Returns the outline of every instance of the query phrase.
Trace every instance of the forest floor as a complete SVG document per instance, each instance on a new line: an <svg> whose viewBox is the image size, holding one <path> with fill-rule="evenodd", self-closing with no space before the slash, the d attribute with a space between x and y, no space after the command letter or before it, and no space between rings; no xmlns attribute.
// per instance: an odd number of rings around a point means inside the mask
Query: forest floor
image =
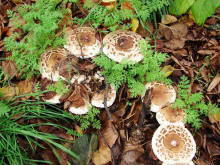
<svg viewBox="0 0 220 165"><path fill-rule="evenodd" d="M96 130L91 128L87 129L82 132L77 124L74 124L74 129L79 133L83 133L84 137L78 138L78 145L74 144L72 151L80 155L82 165L90 159L89 164L150 165L162 164L153 153L151 145L152 136L159 125L156 119L156 115L148 109L146 114L142 117L142 104L141 97L130 98L127 93L127 87L124 83L117 92L116 102L109 108L113 119L111 122L105 110L101 108L101 113L97 116L101 122L101 130ZM148 24L152 33L158 35L153 39L148 40L152 46L156 46L157 51L169 54L163 66L171 66L172 70L168 78L172 80L174 88L176 89L182 75L186 76L190 79L191 93L202 92L205 101L220 105L220 29L219 31L220 22L218 18L220 17L220 11L218 7L214 17L208 18L203 26L199 26L187 15L182 16L168 24L160 21L157 22L158 29L156 29L153 22ZM203 122L200 129L196 130L190 125L186 125L194 137L197 147L197 151L193 161L196 165L216 165L220 164L220 113L214 116L202 117ZM6 13L8 9L15 11L19 5L10 1L6 1L0 4L0 49L1 65L4 71L10 75L8 76L13 78L6 82L6 86L10 83L21 84L16 86L24 93L31 90L34 83L40 80L40 76L35 76L28 82L22 79L17 72L15 64L9 60L3 60L11 54L7 51L3 40L13 33ZM50 161L56 164L66 165L70 158L67 153L55 149L41 142L44 148L37 147L35 154L31 153L30 157L41 160ZM56 135L66 140L75 141L76 138L67 133L62 129L56 129L52 126L39 126L37 130ZM150 33L139 24L136 32L143 37L150 37ZM20 147L23 148L29 143L25 138L18 137ZM95 143L99 143L98 150L92 151L91 146ZM40 123L42 119L34 119L29 123ZM94 134L98 134L98 139L92 139ZM4 95L14 95L12 91ZM141 124L138 122L140 118L144 119ZM1 87L5 86L2 79ZM166 19L172 18L169 14ZM20 124L25 124L19 119ZM64 105L58 105L60 109ZM66 142L63 146L67 146ZM64 124L58 121L59 124ZM31 3L27 0L27 3ZM81 14L79 10L78 14ZM12 76L16 74L16 77Z"/></svg>

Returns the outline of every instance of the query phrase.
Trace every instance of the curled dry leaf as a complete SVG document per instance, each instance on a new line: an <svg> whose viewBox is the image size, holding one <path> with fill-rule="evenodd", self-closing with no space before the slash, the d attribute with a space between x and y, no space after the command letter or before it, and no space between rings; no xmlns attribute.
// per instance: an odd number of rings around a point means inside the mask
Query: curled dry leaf
<svg viewBox="0 0 220 165"><path fill-rule="evenodd" d="M33 90L35 85L35 81L34 78L30 78L32 79L27 79L19 82L17 85L17 86L19 90L19 95L23 95L31 93ZM31 96L26 96L22 98L23 100L28 98Z"/></svg>
<svg viewBox="0 0 220 165"><path fill-rule="evenodd" d="M167 14L168 15L163 15L161 21L162 24L169 24L173 23L177 21L177 18L175 16Z"/></svg>
<svg viewBox="0 0 220 165"><path fill-rule="evenodd" d="M104 147L100 147L99 150L94 153L92 157L92 160L95 165L102 165L107 163L111 161L111 153L110 149L106 146L102 146Z"/></svg>
<svg viewBox="0 0 220 165"><path fill-rule="evenodd" d="M210 92L220 83L220 73L218 74L217 74L208 87L207 91Z"/></svg>

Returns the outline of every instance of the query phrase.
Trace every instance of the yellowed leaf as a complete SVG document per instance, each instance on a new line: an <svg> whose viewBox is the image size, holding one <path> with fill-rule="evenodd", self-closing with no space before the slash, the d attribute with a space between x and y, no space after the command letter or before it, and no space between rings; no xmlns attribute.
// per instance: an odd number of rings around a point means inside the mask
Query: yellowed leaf
<svg viewBox="0 0 220 165"><path fill-rule="evenodd" d="M19 90L19 95L23 95L31 93L34 87L35 83L33 78L29 79L27 79L19 82L17 85L17 86ZM23 99L26 99L30 97L31 96L27 96L23 97Z"/></svg>
<svg viewBox="0 0 220 165"><path fill-rule="evenodd" d="M161 20L161 23L164 24L169 24L173 23L177 21L177 18L175 16L169 15L164 15Z"/></svg>
<svg viewBox="0 0 220 165"><path fill-rule="evenodd" d="M190 10L189 13L189 18L195 22L195 19L193 15L192 10Z"/></svg>
<svg viewBox="0 0 220 165"><path fill-rule="evenodd" d="M0 88L0 92L1 92L5 100L9 101L11 99L19 94L19 88L17 87L7 86L3 86L5 87Z"/></svg>
<svg viewBox="0 0 220 165"><path fill-rule="evenodd" d="M99 149L99 150L94 153L92 157L92 160L95 165L102 165L107 163L111 161L111 152L109 148L105 146L104 146L100 148Z"/></svg>
<svg viewBox="0 0 220 165"><path fill-rule="evenodd" d="M135 32L136 32L139 26L139 22L138 19L134 18L131 20L132 31Z"/></svg>
<svg viewBox="0 0 220 165"><path fill-rule="evenodd" d="M14 76L16 75L17 69L16 71L16 66L15 62L14 62L10 60L5 60L7 61L2 61L2 68L4 72L6 78L7 77L9 79L10 79Z"/></svg>
<svg viewBox="0 0 220 165"><path fill-rule="evenodd" d="M22 0L10 0L14 3L17 4L22 2Z"/></svg>
<svg viewBox="0 0 220 165"><path fill-rule="evenodd" d="M220 122L220 112L218 113L213 114L215 120L219 122Z"/></svg>
<svg viewBox="0 0 220 165"><path fill-rule="evenodd" d="M167 65L163 67L161 71L165 73L165 77L166 77L170 76L173 72L174 71L174 67L171 66L171 65Z"/></svg>

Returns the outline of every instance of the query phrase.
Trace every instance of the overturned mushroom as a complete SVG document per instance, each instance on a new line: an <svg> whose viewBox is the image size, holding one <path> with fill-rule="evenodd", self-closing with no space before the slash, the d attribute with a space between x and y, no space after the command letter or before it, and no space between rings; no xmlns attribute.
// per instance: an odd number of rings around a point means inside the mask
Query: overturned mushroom
<svg viewBox="0 0 220 165"><path fill-rule="evenodd" d="M79 28L72 29L68 28L66 32L67 45L64 45L64 49L65 48L73 54L78 57L83 58L90 58L96 56L99 52L101 48L101 43L96 37L96 31L89 27L77 27Z"/></svg>
<svg viewBox="0 0 220 165"><path fill-rule="evenodd" d="M73 92L67 100L64 105L64 107L68 107L68 108L71 113L78 114L86 114L89 110L91 108L89 96L87 90L83 85L75 84L75 88Z"/></svg>
<svg viewBox="0 0 220 165"><path fill-rule="evenodd" d="M165 163L170 164L186 163L190 162L193 158L196 152L196 144L191 133L183 126L182 125L170 124L163 124L165 125L160 125L158 129L155 132L152 139L152 146L154 154L156 155L159 160Z"/></svg>
<svg viewBox="0 0 220 165"><path fill-rule="evenodd" d="M104 45L103 50L103 51L108 57L117 62L121 62L124 59L135 62L138 62L142 60L144 56L142 55L138 46L138 41L143 39L140 35L134 32L130 31L125 31L117 30L119 31L112 32L106 35L103 40Z"/></svg>
<svg viewBox="0 0 220 165"><path fill-rule="evenodd" d="M179 109L172 109L171 105L169 106L168 106L159 110L156 115L156 118L160 125L161 124L168 124L172 123L184 125L183 120L185 116L184 111Z"/></svg>
<svg viewBox="0 0 220 165"><path fill-rule="evenodd" d="M151 111L153 112L157 112L162 108L166 106L167 106L175 101L176 97L176 93L173 87L171 86L166 85L161 83L148 83L145 85L146 89L148 89L152 88L151 105Z"/></svg>
<svg viewBox="0 0 220 165"><path fill-rule="evenodd" d="M67 98L70 94L72 90L70 89L72 88L68 89L68 92L64 94L59 94L54 91L49 91L45 93L42 94L42 99L46 102L54 104L58 104L63 102L63 100ZM40 85L42 91L49 90L47 89L49 85L56 85L57 83L55 80L54 82L45 78L43 78L42 80L41 78Z"/></svg>
<svg viewBox="0 0 220 165"><path fill-rule="evenodd" d="M46 78L53 81L58 81L58 80L60 77L59 73L60 61L65 58L68 54L68 52L64 49L59 48L55 48L53 49L49 49L44 52L41 56L39 65L41 74L42 74L42 78Z"/></svg>

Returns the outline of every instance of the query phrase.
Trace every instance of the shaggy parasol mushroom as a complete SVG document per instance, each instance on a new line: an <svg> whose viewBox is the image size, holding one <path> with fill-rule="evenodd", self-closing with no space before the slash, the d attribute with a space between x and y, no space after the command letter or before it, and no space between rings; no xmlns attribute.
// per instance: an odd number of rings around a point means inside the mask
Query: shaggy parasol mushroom
<svg viewBox="0 0 220 165"><path fill-rule="evenodd" d="M184 125L183 120L185 116L184 111L179 109L172 109L172 106L170 105L166 107L159 110L156 115L156 118L160 125L161 124L171 124L169 123L178 124Z"/></svg>
<svg viewBox="0 0 220 165"><path fill-rule="evenodd" d="M105 44L103 48L103 52L111 59L117 62L121 62L124 59L126 59L133 62L138 62L142 60L144 56L142 55L138 46L138 41L143 39L140 35L134 32L130 31L126 31L118 30L119 31L112 32L106 35L103 39L103 43Z"/></svg>
<svg viewBox="0 0 220 165"><path fill-rule="evenodd" d="M67 100L64 105L64 107L68 107L68 108L71 113L78 114L86 114L89 110L91 108L90 101L87 89L82 85L78 84L75 84L75 88L73 92Z"/></svg>
<svg viewBox="0 0 220 165"><path fill-rule="evenodd" d="M90 58L96 56L99 52L101 48L101 43L96 37L96 31L89 27L79 27L74 29L68 28L67 27L66 34L67 44L63 46L74 55L77 57L84 58Z"/></svg>
<svg viewBox="0 0 220 165"><path fill-rule="evenodd" d="M161 165L194 165L193 161L188 161L190 162L182 163L176 163L174 164L164 163Z"/></svg>
<svg viewBox="0 0 220 165"><path fill-rule="evenodd" d="M58 80L60 77L59 73L59 69L60 65L59 64L61 60L65 58L68 54L68 52L64 49L59 48L55 48L53 49L49 49L47 50L41 55L40 60L39 66L41 74L42 74L42 78L46 78L53 81L58 81Z"/></svg>
<svg viewBox="0 0 220 165"><path fill-rule="evenodd" d="M176 97L176 93L173 87L171 86L166 85L161 83L157 83L156 82L152 83L147 83L145 86L147 90L152 88L151 103L151 111L153 112L157 112L162 108L166 106L167 106L175 101Z"/></svg>
<svg viewBox="0 0 220 165"><path fill-rule="evenodd" d="M165 125L160 125L158 129L155 132L152 139L152 146L154 154L156 155L159 160L165 163L170 164L186 163L190 162L193 158L196 152L196 144L191 133L185 127L181 125L171 124L163 124Z"/></svg>

